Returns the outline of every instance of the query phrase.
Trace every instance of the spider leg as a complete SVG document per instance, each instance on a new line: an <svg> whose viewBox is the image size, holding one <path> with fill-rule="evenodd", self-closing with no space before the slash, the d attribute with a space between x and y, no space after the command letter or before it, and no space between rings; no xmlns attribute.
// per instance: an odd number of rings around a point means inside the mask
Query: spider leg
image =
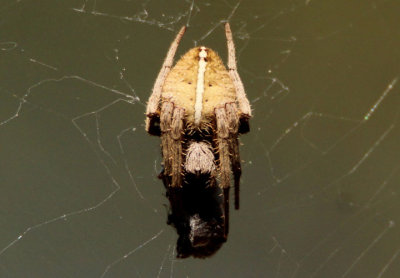
<svg viewBox="0 0 400 278"><path fill-rule="evenodd" d="M227 40L228 56L228 68L230 76L234 84L240 113L241 115L240 119L239 132L241 133L245 133L249 131L248 119L252 116L250 104L246 96L243 84L238 73L237 69L237 65L235 53L235 48L232 36L232 32L229 23L225 23L225 31Z"/></svg>
<svg viewBox="0 0 400 278"><path fill-rule="evenodd" d="M230 144L232 159L232 167L234 178L234 183L235 209L239 209L240 199L240 185L241 169L241 165L239 153L239 142L237 137L231 139L231 146Z"/></svg>
<svg viewBox="0 0 400 278"><path fill-rule="evenodd" d="M180 108L174 108L173 103L166 101L162 104L161 111L161 116L160 123L161 131L162 147L164 167L164 174L167 176L172 176L171 183L170 185L173 187L181 187L182 183L182 178L181 174L182 170L182 137L183 125L184 109Z"/></svg>
<svg viewBox="0 0 400 278"><path fill-rule="evenodd" d="M229 148L231 160L232 170L234 178L234 184L235 192L234 190L235 202L235 209L239 209L239 195L240 185L241 169L241 165L239 151L239 143L237 134L238 132L239 121L236 104L234 103L227 103L225 107L226 111L229 128L230 135L229 144Z"/></svg>
<svg viewBox="0 0 400 278"><path fill-rule="evenodd" d="M227 238L229 231L229 195L230 187L228 187L223 189L223 198L224 198L223 202L224 220L224 235L225 239Z"/></svg>
<svg viewBox="0 0 400 278"><path fill-rule="evenodd" d="M227 117L225 110L225 106L221 108L217 108L215 109L217 128L216 136L217 146L219 157L220 182L220 187L225 188L230 187L230 164L229 141L229 129Z"/></svg>
<svg viewBox="0 0 400 278"><path fill-rule="evenodd" d="M178 33L176 37L170 46L165 59L156 80L153 88L152 93L149 99L146 110L146 130L149 134L160 136L160 130L158 126L159 114L158 112L161 94L163 85L166 77L170 71L173 64L173 59L181 39L185 32L186 28L187 27L183 26Z"/></svg>
<svg viewBox="0 0 400 278"><path fill-rule="evenodd" d="M174 110L171 129L171 136L173 140L171 146L172 164L171 162L172 170L172 180L171 187L182 187L182 167L183 163L182 144L183 122L184 114L184 108L175 108Z"/></svg>
<svg viewBox="0 0 400 278"><path fill-rule="evenodd" d="M164 167L164 175L168 177L171 176L172 172L171 157L170 152L172 147L173 141L171 134L171 129L173 110L173 104L167 101L162 104L161 111L160 125L161 131L162 150Z"/></svg>

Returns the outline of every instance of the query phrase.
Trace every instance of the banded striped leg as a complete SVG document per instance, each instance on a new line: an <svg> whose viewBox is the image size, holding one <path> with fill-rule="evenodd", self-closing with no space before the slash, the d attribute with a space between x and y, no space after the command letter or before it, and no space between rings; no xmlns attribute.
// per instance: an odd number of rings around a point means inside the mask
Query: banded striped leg
<svg viewBox="0 0 400 278"><path fill-rule="evenodd" d="M228 68L230 76L233 82L235 87L237 100L239 108L240 115L240 119L239 132L241 133L245 133L249 131L248 119L252 116L250 104L246 96L243 84L238 73L235 52L235 48L229 23L225 23L225 31L227 40L228 56Z"/></svg>
<svg viewBox="0 0 400 278"><path fill-rule="evenodd" d="M229 145L229 149L233 174L234 178L234 183L235 209L239 209L239 198L241 170L241 165L239 151L239 143L237 133L238 131L239 121L236 104L234 103L227 103L225 109L226 107L226 112L229 129L230 134Z"/></svg>
<svg viewBox="0 0 400 278"><path fill-rule="evenodd" d="M146 131L150 134L159 136L160 132L159 128L157 124L159 117L159 107L161 95L162 87L169 72L173 64L173 61L176 51L181 39L185 32L186 28L187 27L183 26L178 33L176 37L170 46L167 54L160 71L155 82L150 98L149 98L146 110Z"/></svg>
<svg viewBox="0 0 400 278"><path fill-rule="evenodd" d="M173 110L173 104L170 102L163 102L161 109L161 114L160 123L161 133L162 149L164 169L164 175L170 177L172 173L172 163L170 153L171 147L172 149L173 140L171 136L171 129Z"/></svg>
<svg viewBox="0 0 400 278"><path fill-rule="evenodd" d="M182 142L183 126L184 108L175 108L174 110L171 129L171 136L173 141L171 148L172 164L171 162L172 168L172 180L171 187L181 187L182 185L183 158L182 149Z"/></svg>
<svg viewBox="0 0 400 278"><path fill-rule="evenodd" d="M220 183L223 193L223 199L222 203L224 214L224 233L226 239L229 231L229 201L230 179L231 168L230 165L230 159L229 140L230 142L229 133L229 125L226 112L225 107L215 109L217 127L216 136L217 146L219 157Z"/></svg>
<svg viewBox="0 0 400 278"><path fill-rule="evenodd" d="M172 177L170 186L175 187L182 187L182 178L181 174L182 170L182 137L183 125L184 109L180 108L174 108L172 102L164 102L161 108L161 117L160 121L161 133L164 168L164 174Z"/></svg>
<svg viewBox="0 0 400 278"><path fill-rule="evenodd" d="M230 164L229 141L229 130L226 112L225 111L225 107L221 108L216 108L215 110L217 127L216 136L217 147L219 156L220 183L220 187L225 188L230 187L230 176L231 170Z"/></svg>

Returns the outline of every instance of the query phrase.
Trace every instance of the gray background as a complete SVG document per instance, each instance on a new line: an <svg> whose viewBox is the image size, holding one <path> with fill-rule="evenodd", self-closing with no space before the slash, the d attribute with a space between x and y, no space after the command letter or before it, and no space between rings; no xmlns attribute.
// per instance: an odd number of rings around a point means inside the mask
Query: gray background
<svg viewBox="0 0 400 278"><path fill-rule="evenodd" d="M400 79L400 6L398 1L369 0L199 1L181 1L127 0L101 1L83 0L59 1L1 0L0 9L0 277L360 277L400 277L400 204L399 200L400 162L399 134ZM146 135L144 128L145 104L170 43L181 26L188 23L189 28L179 48L178 57L195 45L206 45L218 51L225 61L226 49L222 22L230 20L236 44L239 70L254 110L250 133L242 137L243 172L240 211L231 210L231 224L229 238L216 255L208 259L175 259L175 245L177 236L173 228L166 224L168 204L162 182L156 178L161 168L160 139Z"/></svg>

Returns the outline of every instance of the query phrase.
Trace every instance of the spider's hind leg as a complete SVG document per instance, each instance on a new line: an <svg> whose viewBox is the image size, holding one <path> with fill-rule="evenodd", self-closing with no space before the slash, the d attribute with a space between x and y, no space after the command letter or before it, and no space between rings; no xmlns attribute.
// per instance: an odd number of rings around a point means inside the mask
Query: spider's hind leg
<svg viewBox="0 0 400 278"><path fill-rule="evenodd" d="M228 68L230 76L235 88L236 94L240 115L240 124L238 129L239 133L247 133L249 130L249 125L248 120L252 117L250 104L248 99L247 99L243 84L237 70L237 65L235 52L235 48L233 40L232 33L229 23L225 23L225 32L227 40L228 54Z"/></svg>
<svg viewBox="0 0 400 278"><path fill-rule="evenodd" d="M166 56L164 62L158 75L153 88L152 93L148 101L146 111L146 130L149 134L153 135L160 136L162 131L160 133L160 121L159 108L162 91L163 86L166 78L171 69L173 64L173 60L180 41L185 33L186 28L184 25L180 30L176 36L170 47Z"/></svg>

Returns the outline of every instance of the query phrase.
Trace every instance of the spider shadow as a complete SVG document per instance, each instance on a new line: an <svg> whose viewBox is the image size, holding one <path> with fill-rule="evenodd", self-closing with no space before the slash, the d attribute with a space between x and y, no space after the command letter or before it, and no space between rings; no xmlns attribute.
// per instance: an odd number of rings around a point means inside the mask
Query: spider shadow
<svg viewBox="0 0 400 278"><path fill-rule="evenodd" d="M197 175L188 174L184 177L185 183L182 187L171 187L171 178L162 173L158 176L163 182L166 189L166 195L170 203L170 207L167 224L171 225L176 229L178 236L177 245L176 249L178 258L186 258L192 256L196 258L204 258L209 257L216 253L227 239L229 228L229 188L225 189L221 189L217 184L215 178L208 175Z"/></svg>

